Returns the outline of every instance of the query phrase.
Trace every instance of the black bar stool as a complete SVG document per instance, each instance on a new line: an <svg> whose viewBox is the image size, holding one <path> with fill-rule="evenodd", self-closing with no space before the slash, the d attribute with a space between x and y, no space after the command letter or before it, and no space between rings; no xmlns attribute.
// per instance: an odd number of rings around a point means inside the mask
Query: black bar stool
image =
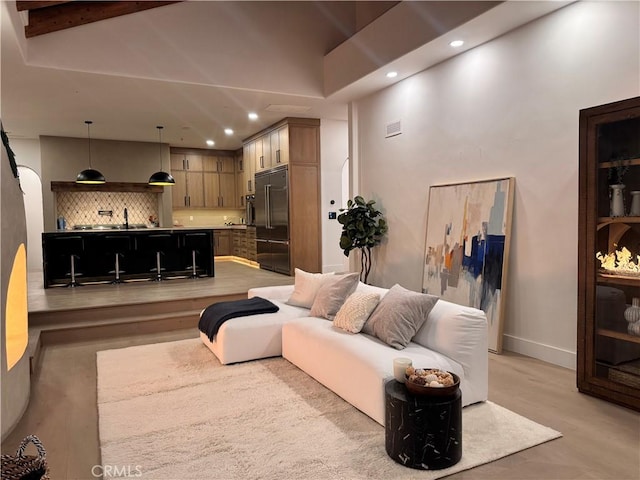
<svg viewBox="0 0 640 480"><path fill-rule="evenodd" d="M105 250L107 254L114 257L114 269L108 272L114 274L114 278L111 282L111 284L118 284L122 282L120 274L126 272L120 268L120 259L125 257L131 250L131 238L127 235L107 235L105 238Z"/></svg>
<svg viewBox="0 0 640 480"><path fill-rule="evenodd" d="M151 279L155 281L160 281L165 280L161 272L167 269L162 266L161 257L167 253L174 254L177 246L174 243L175 238L172 234L166 233L161 234L152 234L142 238L144 239L145 246L144 250L152 252L155 252L155 267L149 270L157 274Z"/></svg>
<svg viewBox="0 0 640 480"><path fill-rule="evenodd" d="M191 271L190 278L199 278L198 270L202 267L197 266L197 258L201 252L206 250L211 247L208 234L204 232L198 232L194 233L186 233L184 236L184 248L191 251L191 264L185 267Z"/></svg>
<svg viewBox="0 0 640 480"><path fill-rule="evenodd" d="M73 288L81 285L75 278L84 274L76 270L76 260L80 260L84 252L84 241L83 237L78 235L79 236L69 236L56 238L56 250L62 255L69 258L70 270L65 275L70 277L70 282L66 286Z"/></svg>

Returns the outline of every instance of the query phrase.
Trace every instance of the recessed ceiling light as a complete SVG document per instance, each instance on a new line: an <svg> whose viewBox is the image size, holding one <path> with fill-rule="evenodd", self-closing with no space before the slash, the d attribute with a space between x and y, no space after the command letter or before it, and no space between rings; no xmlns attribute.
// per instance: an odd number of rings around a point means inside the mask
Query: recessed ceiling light
<svg viewBox="0 0 640 480"><path fill-rule="evenodd" d="M250 112L249 114L248 112L248 117L250 120L254 120L258 119L258 114L254 112Z"/></svg>
<svg viewBox="0 0 640 480"><path fill-rule="evenodd" d="M209 146L213 146L215 143L214 141L209 139L210 140L206 140L206 144Z"/></svg>
<svg viewBox="0 0 640 480"><path fill-rule="evenodd" d="M464 43L464 41L460 40L455 40L449 43L451 44L448 44L452 47L459 47L463 45Z"/></svg>
<svg viewBox="0 0 640 480"><path fill-rule="evenodd" d="M225 128L224 131L225 134L227 135L231 135L235 132L230 128Z"/></svg>
<svg viewBox="0 0 640 480"><path fill-rule="evenodd" d="M392 72L389 72L385 75L389 78L393 78L397 77L398 73L395 71L390 71Z"/></svg>

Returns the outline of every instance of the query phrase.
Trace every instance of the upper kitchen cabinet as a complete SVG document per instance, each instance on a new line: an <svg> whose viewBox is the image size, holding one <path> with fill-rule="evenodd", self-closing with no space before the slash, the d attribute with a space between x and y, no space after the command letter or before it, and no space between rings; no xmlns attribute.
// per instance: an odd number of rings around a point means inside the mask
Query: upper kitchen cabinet
<svg viewBox="0 0 640 480"><path fill-rule="evenodd" d="M171 172L176 182L173 188L172 201L173 208L200 208L205 206L204 199L204 188L203 161L201 155L171 148Z"/></svg>
<svg viewBox="0 0 640 480"><path fill-rule="evenodd" d="M578 294L577 384L578 390L640 411L640 96L631 99L581 110L579 118L579 150L580 164L579 179Z"/></svg>
<svg viewBox="0 0 640 480"><path fill-rule="evenodd" d="M252 141L243 145L242 160L242 179L243 177L241 194L246 195L251 195L255 194L255 177L254 179L256 162L256 142Z"/></svg>
<svg viewBox="0 0 640 480"><path fill-rule="evenodd" d="M270 142L272 155L271 158L273 167L289 163L289 129L288 125L285 125L271 132L270 137Z"/></svg>
<svg viewBox="0 0 640 480"><path fill-rule="evenodd" d="M236 197L236 187L235 156L227 155L205 155L203 159L204 193L204 206L208 208L235 208L239 206Z"/></svg>
<svg viewBox="0 0 640 480"><path fill-rule="evenodd" d="M175 148L171 148L171 158L172 174L176 182L173 188L173 208L238 208L239 205L236 198L236 173L235 158L233 152L198 149Z"/></svg>
<svg viewBox="0 0 640 480"><path fill-rule="evenodd" d="M238 206L244 208L246 205L246 201L245 196L249 194L247 190L248 186L247 177L247 172L245 172L245 165L243 149L239 149L241 150L236 151L235 157L236 171L236 202Z"/></svg>
<svg viewBox="0 0 640 480"><path fill-rule="evenodd" d="M256 153L255 154L255 171L256 173L270 169L272 167L271 156L271 150L270 135L266 134L259 137L254 140Z"/></svg>

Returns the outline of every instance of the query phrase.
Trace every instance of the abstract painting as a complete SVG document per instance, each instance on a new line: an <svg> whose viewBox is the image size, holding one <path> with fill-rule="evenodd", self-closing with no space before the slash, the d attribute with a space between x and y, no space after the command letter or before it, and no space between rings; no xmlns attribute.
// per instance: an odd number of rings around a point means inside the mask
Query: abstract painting
<svg viewBox="0 0 640 480"><path fill-rule="evenodd" d="M430 187L427 224L426 251L423 280L423 292L435 295L450 302L477 308L485 312L488 320L489 350L500 354L502 347L502 341L506 277L515 179L510 177L483 181L435 186Z"/></svg>

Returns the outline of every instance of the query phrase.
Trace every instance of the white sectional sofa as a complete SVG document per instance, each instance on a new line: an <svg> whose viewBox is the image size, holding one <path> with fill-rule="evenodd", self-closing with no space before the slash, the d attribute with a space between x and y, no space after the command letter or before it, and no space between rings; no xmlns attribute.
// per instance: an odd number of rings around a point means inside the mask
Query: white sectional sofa
<svg viewBox="0 0 640 480"><path fill-rule="evenodd" d="M330 320L310 316L310 309L285 304L294 290L294 285L250 289L248 297L259 296L274 302L281 309L276 313L235 318L223 324L212 342L201 332L201 339L223 364L246 361L281 355L379 423L384 425L384 384L393 377L393 359L397 357L409 357L417 367L438 368L456 373L460 378L463 406L486 400L488 392L488 361L487 320L483 311L455 304L439 299L429 314L427 319L404 349L398 350L365 333L354 334L336 327ZM359 283L355 291L379 292L382 297L388 290Z"/></svg>

